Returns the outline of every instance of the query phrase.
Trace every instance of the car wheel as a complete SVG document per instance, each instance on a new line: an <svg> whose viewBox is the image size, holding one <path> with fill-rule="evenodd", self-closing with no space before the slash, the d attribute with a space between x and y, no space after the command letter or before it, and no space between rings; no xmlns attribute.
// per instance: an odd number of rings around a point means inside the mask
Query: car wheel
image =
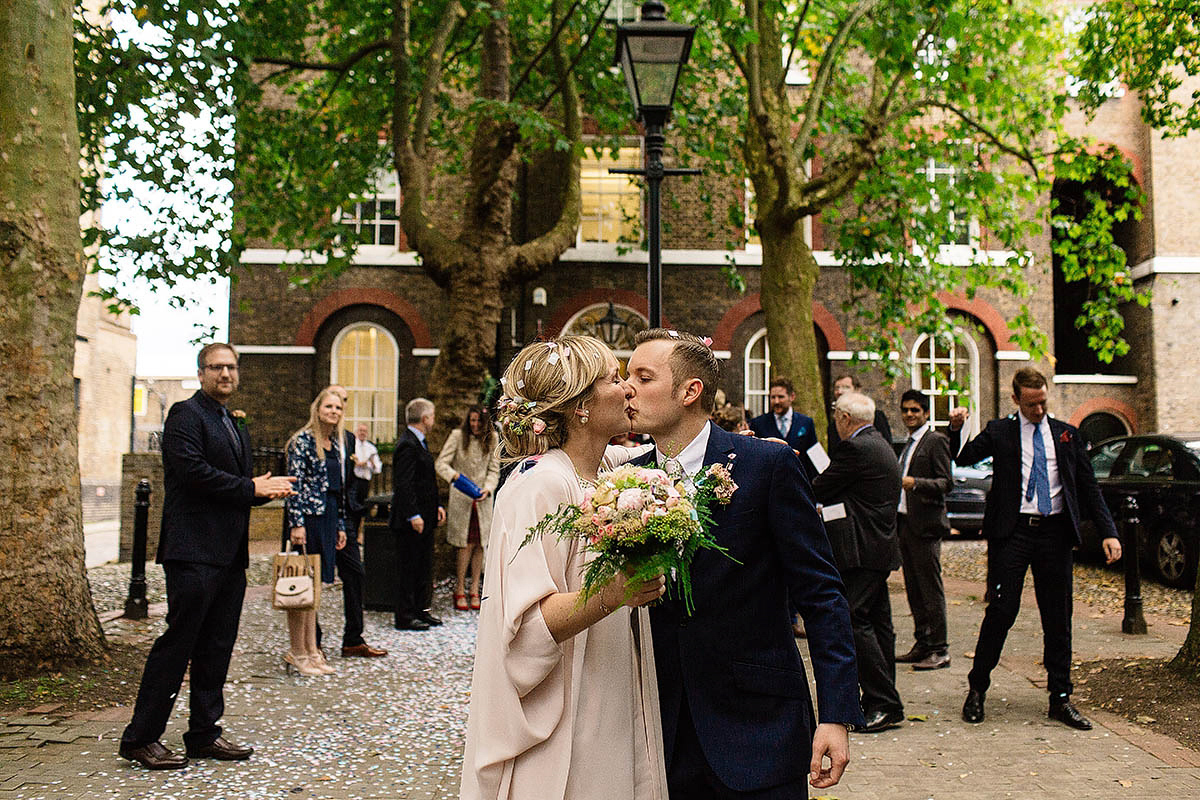
<svg viewBox="0 0 1200 800"><path fill-rule="evenodd" d="M1195 584L1196 554L1192 551L1186 538L1177 531L1170 529L1160 532L1152 553L1154 565L1162 581L1168 585L1179 588L1193 588Z"/></svg>

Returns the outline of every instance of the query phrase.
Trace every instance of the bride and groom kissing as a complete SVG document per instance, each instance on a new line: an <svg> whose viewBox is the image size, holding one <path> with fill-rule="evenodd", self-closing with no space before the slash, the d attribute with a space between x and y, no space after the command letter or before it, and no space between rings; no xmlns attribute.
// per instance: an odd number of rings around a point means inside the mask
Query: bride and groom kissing
<svg viewBox="0 0 1200 800"><path fill-rule="evenodd" d="M709 422L720 366L706 342L689 334L655 328L640 333L624 380L612 352L596 338L568 336L527 346L505 371L501 434L509 459L541 456L534 467L510 478L497 497L486 569L461 788L461 798L759 798L799 798L837 784L849 759L848 727L863 723L848 605L809 486L795 453L785 445L727 433ZM714 534L726 552L700 551L692 564L693 613L676 598L664 597L663 577L630 586L620 575L595 595L580 597L580 577L585 557L574 543L548 537L521 548L531 528L564 504L579 504L598 473L630 461L635 465L674 461L691 477L717 462L730 468L738 487L729 502L713 511ZM792 634L792 608L805 619L817 693L815 715L807 676ZM608 446L608 440L632 428L659 443L632 449Z"/></svg>

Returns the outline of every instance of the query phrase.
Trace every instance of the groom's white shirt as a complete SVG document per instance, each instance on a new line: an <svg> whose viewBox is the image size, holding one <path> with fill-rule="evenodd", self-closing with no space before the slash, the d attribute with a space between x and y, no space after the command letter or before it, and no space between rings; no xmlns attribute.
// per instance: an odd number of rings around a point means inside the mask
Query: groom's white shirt
<svg viewBox="0 0 1200 800"><path fill-rule="evenodd" d="M685 473L690 478L696 476L703 468L704 459L708 444L710 433L710 424L706 422L701 431L675 458ZM664 464L668 457L658 448L656 443L655 454L657 463L660 467Z"/></svg>

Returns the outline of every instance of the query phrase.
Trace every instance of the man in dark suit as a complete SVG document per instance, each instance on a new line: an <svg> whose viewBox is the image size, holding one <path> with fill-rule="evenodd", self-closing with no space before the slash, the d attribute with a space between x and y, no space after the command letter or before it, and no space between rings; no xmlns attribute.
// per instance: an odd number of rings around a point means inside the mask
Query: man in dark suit
<svg viewBox="0 0 1200 800"><path fill-rule="evenodd" d="M343 451L344 457L343 494L346 504L346 517L351 523L351 528L347 533L345 546L335 551L335 562L338 576L342 583L344 616L345 620L341 651L342 657L382 657L387 655L387 650L367 645L363 637L364 625L363 605L365 572L361 556L359 529L365 496L355 489L359 479L355 476L355 464L351 457L355 452L357 439L355 434L348 430L344 432ZM328 389L340 397L344 408L348 408L349 394L345 387L331 384ZM318 621L317 630L318 647L321 642L322 632Z"/></svg>
<svg viewBox="0 0 1200 800"><path fill-rule="evenodd" d="M728 505L715 507L715 537L729 552L700 551L691 566L695 615L688 616L675 598L650 609L670 797L675 798L804 798L806 777L814 788L836 785L849 759L847 724L861 724L848 608L827 540L799 462L788 447L726 432L709 422L719 365L711 350L696 336L653 328L640 334L629 364L632 428L654 436L658 452L641 457L640 462L675 460L669 467L692 477L711 464L727 464L738 487ZM804 614L817 689L820 724L815 724L806 674L791 632L789 598Z"/></svg>
<svg viewBox="0 0 1200 800"><path fill-rule="evenodd" d="M833 414L841 439L831 454L831 463L813 482L814 495L827 511L827 529L836 564L844 580L852 621L862 707L866 722L864 732L877 733L899 725L904 720L903 705L895 685L894 632L887 582L889 573L900 566L896 527L896 510L901 490L900 470L892 448L873 427L875 403L863 394L851 392L844 394L836 401ZM843 518L834 518L828 513L839 504L845 508Z"/></svg>
<svg viewBox="0 0 1200 800"><path fill-rule="evenodd" d="M1091 724L1070 702L1071 623L1073 567L1072 550L1080 542L1079 525L1082 518L1090 518L1100 531L1108 564L1121 557L1121 542L1098 486L1078 429L1047 416L1047 381L1037 370L1027 367L1017 371L1013 379L1013 398L1018 414L989 422L983 431L959 450L962 428L969 415L966 408L953 409L950 416L951 447L959 465L969 465L992 456L993 480L985 508L983 530L988 542L988 578L987 605L969 677L969 692L962 711L964 720L975 724L984 720L984 703L992 669L997 665L1008 632L1018 615L1025 574L1032 567L1036 598L1042 622L1050 717L1080 730L1090 730Z"/></svg>
<svg viewBox="0 0 1200 800"><path fill-rule="evenodd" d="M834 381L832 387L833 398L835 402L838 397L848 392L862 392L861 382L856 375L845 373L838 376ZM892 445L892 433L886 415L877 406L874 418L873 425L887 443ZM840 439L832 415L827 422L827 440L830 453Z"/></svg>
<svg viewBox="0 0 1200 800"><path fill-rule="evenodd" d="M793 385L787 378L776 377L771 380L768 399L769 410L751 421L750 428L758 438L781 438L794 450L798 452L809 481L817 474L807 451L818 442L815 432L815 425L812 418L792 409L795 396Z"/></svg>
<svg viewBox="0 0 1200 800"><path fill-rule="evenodd" d="M407 427L398 440L393 455L394 480L389 525L396 535L398 587L394 623L397 630L426 630L432 626L441 625L443 621L429 613L432 602L432 571L435 528L445 521L445 510L440 504L433 457L428 449L427 437L435 425L435 408L433 403L422 397L408 402L405 411Z"/></svg>
<svg viewBox="0 0 1200 800"><path fill-rule="evenodd" d="M913 617L915 645L906 653L895 657L897 662L912 664L915 670L931 670L949 667L951 659L948 650L946 605L940 564L941 540L950 533L944 500L953 483L949 441L943 434L932 430L928 422L930 404L928 396L914 388L903 392L901 400L901 417L910 435L900 455L902 490L897 517L897 526L906 594Z"/></svg>
<svg viewBox="0 0 1200 800"><path fill-rule="evenodd" d="M237 633L246 582L250 506L291 494L292 477L252 476L251 446L242 413L232 417L225 406L238 386L237 354L229 344L213 343L201 349L197 361L201 389L187 400L172 405L163 429L164 495L163 516L156 561L164 566L168 606L166 631L155 641L148 655L132 717L121 738L118 754L149 769L175 769L187 766L189 758L245 760L254 750L227 742L218 723L224 712L223 688ZM190 662L190 714L188 731L183 735L187 757L171 752L160 741Z"/></svg>

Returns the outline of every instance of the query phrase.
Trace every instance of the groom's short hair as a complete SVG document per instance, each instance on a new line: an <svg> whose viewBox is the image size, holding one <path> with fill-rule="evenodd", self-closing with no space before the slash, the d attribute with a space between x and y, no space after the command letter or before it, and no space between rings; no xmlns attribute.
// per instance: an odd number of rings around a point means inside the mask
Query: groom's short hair
<svg viewBox="0 0 1200 800"><path fill-rule="evenodd" d="M703 388L700 400L700 405L705 414L711 414L714 408L719 374L719 362L709 345L693 334L661 328L653 328L639 332L635 338L635 347L649 341L666 340L673 342L674 347L668 361L672 374L672 389L676 391L685 380L696 378L702 382Z"/></svg>

